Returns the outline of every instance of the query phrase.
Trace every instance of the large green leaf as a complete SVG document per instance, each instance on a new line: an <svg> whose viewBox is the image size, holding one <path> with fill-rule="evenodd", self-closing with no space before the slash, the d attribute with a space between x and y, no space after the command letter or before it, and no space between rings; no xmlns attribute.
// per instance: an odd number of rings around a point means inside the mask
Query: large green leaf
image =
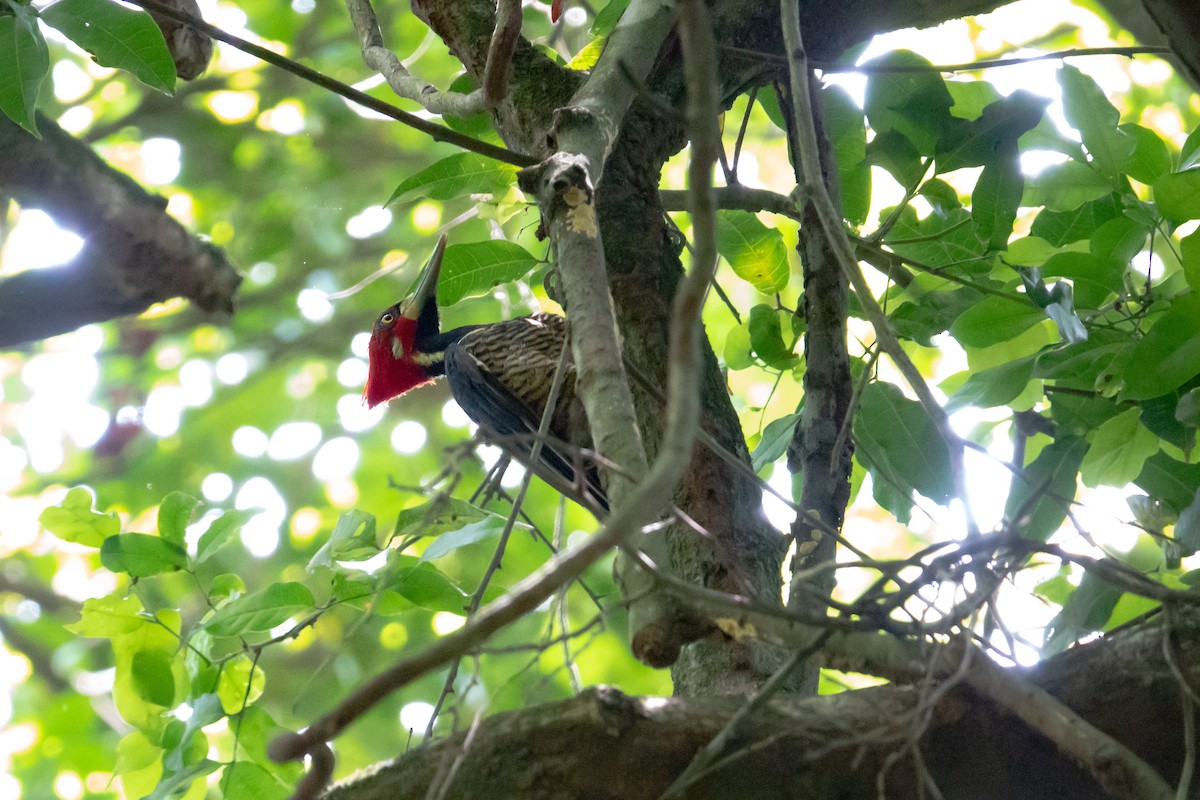
<svg viewBox="0 0 1200 800"><path fill-rule="evenodd" d="M1169 309L1161 315L1135 348L1124 372L1125 383L1121 398L1133 400L1143 400L1164 394L1176 388L1200 373L1200 304L1200 299L1193 293L1176 296Z"/></svg>
<svg viewBox="0 0 1200 800"><path fill-rule="evenodd" d="M969 405L979 407L992 407L1004 405L1014 400L1023 392L1031 377L1035 362L1035 357L1027 357L1004 365L972 373L967 380L949 400L945 406L949 412Z"/></svg>
<svg viewBox="0 0 1200 800"><path fill-rule="evenodd" d="M1085 634L1100 630L1105 626L1122 594L1121 590L1103 580L1091 572L1085 572L1078 587L1070 594L1062 610L1051 622L1047 628L1048 637L1042 651L1043 656L1047 657L1063 651L1072 643Z"/></svg>
<svg viewBox="0 0 1200 800"><path fill-rule="evenodd" d="M1042 277L1064 277L1072 280L1076 305L1082 308L1097 308L1111 295L1121 292L1123 288L1122 276L1125 270L1125 265L1114 261L1105 261L1090 253L1073 252L1067 251L1052 256L1041 268Z"/></svg>
<svg viewBox="0 0 1200 800"><path fill-rule="evenodd" d="M777 369L788 369L798 360L784 340L779 312L774 308L765 304L758 304L751 308L749 323L751 345L755 353L767 366Z"/></svg>
<svg viewBox="0 0 1200 800"><path fill-rule="evenodd" d="M1154 198L1156 205L1164 217L1177 222L1195 219L1200 219L1200 169L1194 169L1184 172L1167 174L1153 184Z"/></svg>
<svg viewBox="0 0 1200 800"><path fill-rule="evenodd" d="M919 220L912 206L906 206L898 215L894 226L885 241L898 254L930 267L955 267L965 271L986 271L990 266L991 259L985 257L988 251L988 242L979 235L977 226L966 209L956 208L944 214L931 213ZM884 209L880 215L886 218L891 214L892 209Z"/></svg>
<svg viewBox="0 0 1200 800"><path fill-rule="evenodd" d="M866 130L864 114L862 110L842 87L827 86L822 89L822 103L826 132L834 151L838 169L838 182L843 216L853 225L860 225L866 220L870 204L871 184L870 166L866 163Z"/></svg>
<svg viewBox="0 0 1200 800"><path fill-rule="evenodd" d="M337 568L335 561L364 561L379 554L387 542L379 540L375 516L356 508L341 515L328 539L310 560L308 566L310 571L317 567Z"/></svg>
<svg viewBox="0 0 1200 800"><path fill-rule="evenodd" d="M937 502L946 504L953 495L954 484L948 448L928 414L920 403L905 398L899 388L889 383L876 381L868 385L862 395L859 413L855 419L854 430L856 437L869 445L871 459L886 465L890 473L906 485Z"/></svg>
<svg viewBox="0 0 1200 800"><path fill-rule="evenodd" d="M755 472L759 472L766 466L773 463L783 455L792 439L795 429L801 417L801 413L797 412L772 421L764 429L757 447L751 455L751 465Z"/></svg>
<svg viewBox="0 0 1200 800"><path fill-rule="evenodd" d="M1090 237L1105 223L1122 215L1122 208L1117 197L1110 195L1083 204L1069 211L1057 212L1047 209L1042 210L1035 219L1030 230L1032 235L1043 239L1058 247Z"/></svg>
<svg viewBox="0 0 1200 800"><path fill-rule="evenodd" d="M34 135L38 135L35 110L41 85L49 70L49 56L46 44L31 9L17 4L12 14L0 14L0 111Z"/></svg>
<svg viewBox="0 0 1200 800"><path fill-rule="evenodd" d="M427 562L440 558L462 547L499 536L505 526L505 520L499 516L489 514L483 518L466 524L460 529L443 533L427 545L421 554L420 561Z"/></svg>
<svg viewBox="0 0 1200 800"><path fill-rule="evenodd" d="M1200 228L1182 239L1180 247L1182 268L1187 282L1194 292L1200 292Z"/></svg>
<svg viewBox="0 0 1200 800"><path fill-rule="evenodd" d="M511 185L515 178L516 168L473 153L460 153L443 159L407 178L396 187L388 201L387 205L397 202L406 202L419 198L426 198L434 200L447 200L476 193L495 193Z"/></svg>
<svg viewBox="0 0 1200 800"><path fill-rule="evenodd" d="M1140 423L1141 408L1131 408L1108 420L1098 429L1080 468L1080 476L1085 485L1092 487L1103 485L1122 487L1135 480L1144 468L1145 461L1159 451L1159 439Z"/></svg>
<svg viewBox="0 0 1200 800"><path fill-rule="evenodd" d="M1129 123L1120 126L1120 130L1135 140L1135 148L1132 157L1127 167L1127 175L1145 184L1152 184L1171 170L1172 159L1166 144L1158 134L1151 130L1136 124Z"/></svg>
<svg viewBox="0 0 1200 800"><path fill-rule="evenodd" d="M166 571L182 569L187 566L187 553L183 546L156 536L138 533L126 533L108 537L103 543L100 552L102 564L112 572L124 572L135 578L152 576Z"/></svg>
<svg viewBox="0 0 1200 800"><path fill-rule="evenodd" d="M377 584L380 589L395 592L407 602L422 608L464 615L470 598L430 562L421 562L417 557L402 555L393 550L389 554L387 566L377 577Z"/></svg>
<svg viewBox="0 0 1200 800"><path fill-rule="evenodd" d="M1110 196L1115 188L1113 180L1088 163L1068 159L1060 164L1050 166L1027 179L1021 205L1030 206L1043 206L1053 211L1063 212L1075 209L1087 202Z"/></svg>
<svg viewBox="0 0 1200 800"><path fill-rule="evenodd" d="M899 72L869 71L865 96L864 109L873 129L879 134L895 131L905 136L923 155L934 155L938 141L947 131L963 121L952 117L949 111L954 102L940 73L932 69ZM868 66L931 67L930 62L911 51L896 50L869 61Z"/></svg>
<svg viewBox="0 0 1200 800"><path fill-rule="evenodd" d="M198 499L181 492L172 492L165 497L159 507L157 517L157 524L159 536L165 540L183 548L185 541L186 529L200 503Z"/></svg>
<svg viewBox="0 0 1200 800"><path fill-rule="evenodd" d="M264 589L236 599L216 611L203 625L206 630L215 636L236 636L246 633L267 632L298 614L313 610L314 600L311 591L301 583L294 582L273 583Z"/></svg>
<svg viewBox="0 0 1200 800"><path fill-rule="evenodd" d="M100 547L106 539L119 533L120 522L116 514L112 512L102 514L92 510L94 498L90 490L84 487L74 487L69 491L60 505L47 507L37 519L47 531L64 540L92 547Z"/></svg>
<svg viewBox="0 0 1200 800"><path fill-rule="evenodd" d="M1068 64L1059 69L1059 82L1063 92L1064 113L1069 124L1079 132L1084 145L1097 168L1106 175L1117 176L1125 172L1133 156L1138 141L1118 127L1119 113L1109 100L1103 89L1090 77L1075 67Z"/></svg>
<svg viewBox="0 0 1200 800"><path fill-rule="evenodd" d="M1065 519L1069 505L1075 498L1077 474L1087 449L1087 442L1083 438L1065 437L1046 446L1032 463L1022 469L1014 481L1005 506L1005 519L1018 530L1023 538L1044 542L1056 531Z"/></svg>
<svg viewBox="0 0 1200 800"><path fill-rule="evenodd" d="M1152 497L1162 501L1177 513L1188 507L1192 502L1195 494L1200 487L1200 464L1188 464L1177 461L1164 453L1160 452L1147 459L1140 474L1134 482Z"/></svg>
<svg viewBox="0 0 1200 800"><path fill-rule="evenodd" d="M159 27L145 11L131 9L109 0L59 0L41 11L41 18L91 54L99 65L127 70L150 87L169 94L174 92L176 77L175 64Z"/></svg>
<svg viewBox="0 0 1200 800"><path fill-rule="evenodd" d="M717 219L717 243L720 254L731 266L736 274L763 294L773 294L782 290L787 286L790 272L786 251L781 232L775 228L768 228L752 213L741 211L719 211Z"/></svg>
<svg viewBox="0 0 1200 800"><path fill-rule="evenodd" d="M962 344L973 347L985 347L1012 339L1045 319L1045 312L1030 303L1017 302L1004 297L990 295L977 302L961 314L950 327L950 333Z"/></svg>
<svg viewBox="0 0 1200 800"><path fill-rule="evenodd" d="M972 194L972 216L979 235L993 250L1004 250L1012 233L1023 190L1023 177L1017 152L1014 143L1005 157L994 157L985 165Z"/></svg>
<svg viewBox="0 0 1200 800"><path fill-rule="evenodd" d="M981 166L995 163L997 158L1006 162L1010 160L1007 154L1016 152L1018 138L1038 124L1049 101L1044 98L1019 89L1007 97L999 99L984 108L979 118L957 128L952 139L945 137L938 143L937 172L943 174L964 167Z"/></svg>
<svg viewBox="0 0 1200 800"><path fill-rule="evenodd" d="M441 274L438 283L438 303L444 306L452 305L467 297L485 294L498 285L523 278L538 264L537 259L520 245L504 240L490 240L448 246L445 251Z"/></svg>

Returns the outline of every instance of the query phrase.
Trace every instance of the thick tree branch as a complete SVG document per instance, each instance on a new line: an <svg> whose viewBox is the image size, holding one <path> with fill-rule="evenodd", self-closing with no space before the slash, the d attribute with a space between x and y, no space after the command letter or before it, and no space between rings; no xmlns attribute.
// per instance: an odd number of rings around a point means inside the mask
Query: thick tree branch
<svg viewBox="0 0 1200 800"><path fill-rule="evenodd" d="M460 734L411 753L333 788L329 800L400 800L422 798L445 760L463 757L450 794L462 800L512 798L535 800L569 797L657 799L734 716L740 716L737 738L721 751L717 768L689 787L687 798L805 797L814 799L873 800L878 797L877 780L893 755L909 740L919 715L932 712L919 740L924 766L944 797L1001 800L1017 797L1093 800L1104 790L1068 756L982 694L961 686L941 694L933 708L923 708L924 693L914 687L886 686L803 700L776 698L748 715L743 700L733 698L633 699L609 689L594 689L565 702L484 719L465 755ZM1178 775L1185 757L1178 680L1164 657L1162 642L1168 622L1161 618L1152 625L1076 648L1020 675L1035 692L1045 692L1165 776ZM1173 659L1193 686L1200 678L1200 613L1172 614L1173 639L1181 644ZM886 798L919 798L919 774L910 760L899 758L883 776Z"/></svg>
<svg viewBox="0 0 1200 800"><path fill-rule="evenodd" d="M148 193L48 119L38 118L43 139L36 139L0 114L0 189L26 207L44 209L60 224L86 239L81 255L62 268L24 272L0 281L0 346L9 346L73 330L83 325L143 311L151 305L175 297L186 297L206 312L232 312L233 296L241 278L219 248L198 240L165 212L165 199Z"/></svg>

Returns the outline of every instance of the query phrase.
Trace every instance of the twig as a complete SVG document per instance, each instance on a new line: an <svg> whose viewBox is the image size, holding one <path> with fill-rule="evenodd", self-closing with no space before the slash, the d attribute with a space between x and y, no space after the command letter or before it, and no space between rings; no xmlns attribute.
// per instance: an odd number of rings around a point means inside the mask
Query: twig
<svg viewBox="0 0 1200 800"><path fill-rule="evenodd" d="M338 95L429 135L434 141L442 141L496 160L522 167L538 164L537 159L466 135L423 119L357 90L350 86L320 73L292 60L226 32L200 19L157 0L130 0L133 4L178 22L186 24L201 32Z"/></svg>
<svg viewBox="0 0 1200 800"><path fill-rule="evenodd" d="M498 6L496 23L489 48L482 87L467 94L439 91L432 85L414 76L385 44L371 0L346 0L346 6L360 41L364 63L384 77L388 84L397 95L416 102L432 114L466 116L494 109L506 95L511 74L512 55L520 33L520 15L519 2L504 0Z"/></svg>

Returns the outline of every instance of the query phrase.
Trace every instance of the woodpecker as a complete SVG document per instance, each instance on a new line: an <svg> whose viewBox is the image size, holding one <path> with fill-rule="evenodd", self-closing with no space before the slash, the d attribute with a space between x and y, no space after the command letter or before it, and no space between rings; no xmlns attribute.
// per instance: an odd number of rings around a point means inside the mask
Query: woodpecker
<svg viewBox="0 0 1200 800"><path fill-rule="evenodd" d="M369 369L363 400L371 408L445 375L455 401L491 440L556 489L600 515L608 513L607 499L594 465L585 463L579 452L592 446L585 412L575 392L575 368L569 361L545 441L535 462L530 457L565 341L565 320L556 314L542 313L490 324L465 326L441 332L436 290L447 238L442 235L413 295L385 309L376 319L369 343Z"/></svg>

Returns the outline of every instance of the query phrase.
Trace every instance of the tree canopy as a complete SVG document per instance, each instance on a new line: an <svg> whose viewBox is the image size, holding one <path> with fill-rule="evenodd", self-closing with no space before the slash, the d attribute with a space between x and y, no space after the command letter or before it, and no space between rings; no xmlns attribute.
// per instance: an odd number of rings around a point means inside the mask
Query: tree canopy
<svg viewBox="0 0 1200 800"><path fill-rule="evenodd" d="M1149 34L1126 4L1090 2L740 2L412 0L411 4L231 3L0 0L0 636L10 681L0 794L27 797L275 798L332 797L833 797L1192 796L1200 616L1193 587L1200 543L1200 100L1193 91L1200 61L1184 5L1148 0ZM408 292L441 233L449 238L438 299L446 326L489 323L539 311L562 313L613 512L599 520L528 474L471 423L439 382L372 410L361 402L373 319Z"/></svg>

